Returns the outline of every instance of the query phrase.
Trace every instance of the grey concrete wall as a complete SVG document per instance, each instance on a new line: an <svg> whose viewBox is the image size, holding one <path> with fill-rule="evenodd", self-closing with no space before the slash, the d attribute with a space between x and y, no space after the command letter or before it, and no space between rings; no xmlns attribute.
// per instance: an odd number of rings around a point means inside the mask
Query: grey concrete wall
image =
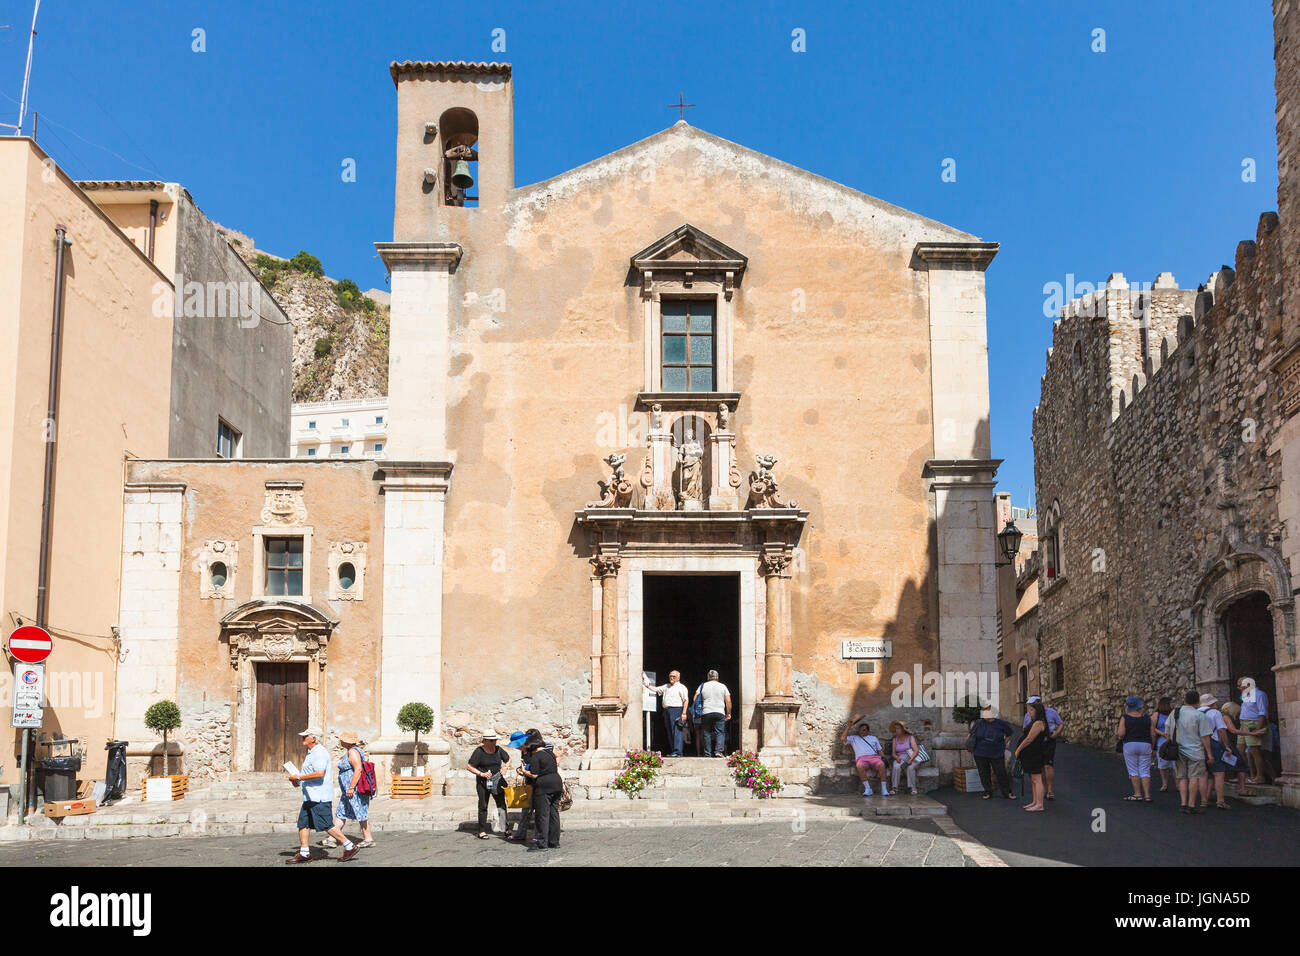
<svg viewBox="0 0 1300 956"><path fill-rule="evenodd" d="M292 328L286 315L200 209L184 195L176 205L178 244L176 261L184 286L178 285L173 347L169 449L170 457L215 457L219 417L242 433L241 457L288 457L291 420Z"/></svg>

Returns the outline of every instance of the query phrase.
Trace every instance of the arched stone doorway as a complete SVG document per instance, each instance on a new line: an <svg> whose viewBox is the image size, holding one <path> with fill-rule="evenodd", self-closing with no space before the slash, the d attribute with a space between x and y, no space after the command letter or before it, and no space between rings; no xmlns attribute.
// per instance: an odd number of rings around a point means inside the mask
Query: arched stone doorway
<svg viewBox="0 0 1300 956"><path fill-rule="evenodd" d="M1270 704L1268 717L1271 726L1278 722L1278 701L1275 674L1276 659L1274 641L1274 624L1269 595L1261 591L1254 591L1235 600L1222 612L1220 626L1226 642L1229 671L1233 684L1243 676L1253 677L1260 689L1266 693ZM1281 773L1280 754L1272 751L1274 773Z"/></svg>
<svg viewBox="0 0 1300 956"><path fill-rule="evenodd" d="M1270 718L1280 730L1281 782L1289 789L1300 788L1300 730L1295 721L1279 720L1300 697L1300 663L1296 660L1295 603L1287 565L1277 550L1264 545L1243 543L1225 547L1203 577L1195 592L1192 613L1197 637L1195 671L1197 688L1225 700L1237 700L1236 681L1243 676L1253 677L1270 698ZM1288 802L1299 797L1283 793Z"/></svg>
<svg viewBox="0 0 1300 956"><path fill-rule="evenodd" d="M339 621L308 603L255 599L244 604L222 617L220 640L227 644L230 662L236 673L236 697L232 751L233 771L274 771L297 750L295 737L304 727L321 724L324 712L324 679L328 642Z"/></svg>

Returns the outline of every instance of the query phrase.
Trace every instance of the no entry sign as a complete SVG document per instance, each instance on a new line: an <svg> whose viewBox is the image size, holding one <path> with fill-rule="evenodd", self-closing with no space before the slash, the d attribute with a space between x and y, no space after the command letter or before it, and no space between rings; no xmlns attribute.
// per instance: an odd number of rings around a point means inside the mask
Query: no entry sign
<svg viewBox="0 0 1300 956"><path fill-rule="evenodd" d="M51 636L42 628L34 625L24 625L11 633L7 641L8 651L19 663L36 664L45 661L52 651L53 643Z"/></svg>

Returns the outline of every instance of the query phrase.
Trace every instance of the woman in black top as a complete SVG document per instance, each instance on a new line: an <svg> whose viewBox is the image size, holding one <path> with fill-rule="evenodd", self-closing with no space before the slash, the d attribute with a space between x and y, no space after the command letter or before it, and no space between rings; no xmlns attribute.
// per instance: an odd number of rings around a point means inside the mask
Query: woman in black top
<svg viewBox="0 0 1300 956"><path fill-rule="evenodd" d="M529 739L527 746L532 750L529 760L529 769L523 772L533 786L532 799L535 821L535 837L530 849L539 850L558 848L560 836L560 817L559 802L563 786L554 754L545 744L540 735Z"/></svg>
<svg viewBox="0 0 1300 956"><path fill-rule="evenodd" d="M1029 704L1031 720L1015 752L1015 756L1020 760L1023 771L1030 775L1033 793L1033 801L1023 808L1028 811L1045 811L1045 788L1043 775L1045 754L1045 742L1048 734L1046 711L1040 700Z"/></svg>
<svg viewBox="0 0 1300 956"><path fill-rule="evenodd" d="M488 788L488 782L497 774L501 773L510 758L507 752L497 745L497 736L493 733L485 733L482 738L482 743L472 754L468 760L467 767L471 773L475 774L478 800L478 822L480 839L487 839L487 809L490 792L497 807L504 814L506 808L504 788L504 780L499 777L491 792Z"/></svg>
<svg viewBox="0 0 1300 956"><path fill-rule="evenodd" d="M1117 729L1121 751L1124 757L1133 793L1123 799L1130 802L1152 802L1150 791L1150 766L1155 733L1150 715L1143 713L1144 702L1140 697L1132 696L1125 701L1126 710L1121 716Z"/></svg>

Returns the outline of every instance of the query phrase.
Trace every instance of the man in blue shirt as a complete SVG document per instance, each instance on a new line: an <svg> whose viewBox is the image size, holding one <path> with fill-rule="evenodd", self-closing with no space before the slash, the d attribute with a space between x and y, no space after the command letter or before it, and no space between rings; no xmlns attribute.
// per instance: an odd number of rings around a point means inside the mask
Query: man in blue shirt
<svg viewBox="0 0 1300 956"><path fill-rule="evenodd" d="M1048 728L1048 736L1044 743L1044 768L1046 791L1046 799L1054 801L1054 761L1057 739L1063 727L1063 720L1058 712L1054 708L1045 705ZM1032 717L1027 711L1022 726L1027 729ZM1028 698L1027 703L1031 703L1041 701L1041 697L1036 695Z"/></svg>
<svg viewBox="0 0 1300 956"><path fill-rule="evenodd" d="M333 786L329 754L320 741L320 730L309 728L300 733L308 752L298 775L286 774L289 781L302 789L303 800L298 819L300 850L284 862L291 864L310 862L312 858L309 843L312 830L328 832L344 849L339 861L345 862L353 858L359 850L334 823L332 808Z"/></svg>

